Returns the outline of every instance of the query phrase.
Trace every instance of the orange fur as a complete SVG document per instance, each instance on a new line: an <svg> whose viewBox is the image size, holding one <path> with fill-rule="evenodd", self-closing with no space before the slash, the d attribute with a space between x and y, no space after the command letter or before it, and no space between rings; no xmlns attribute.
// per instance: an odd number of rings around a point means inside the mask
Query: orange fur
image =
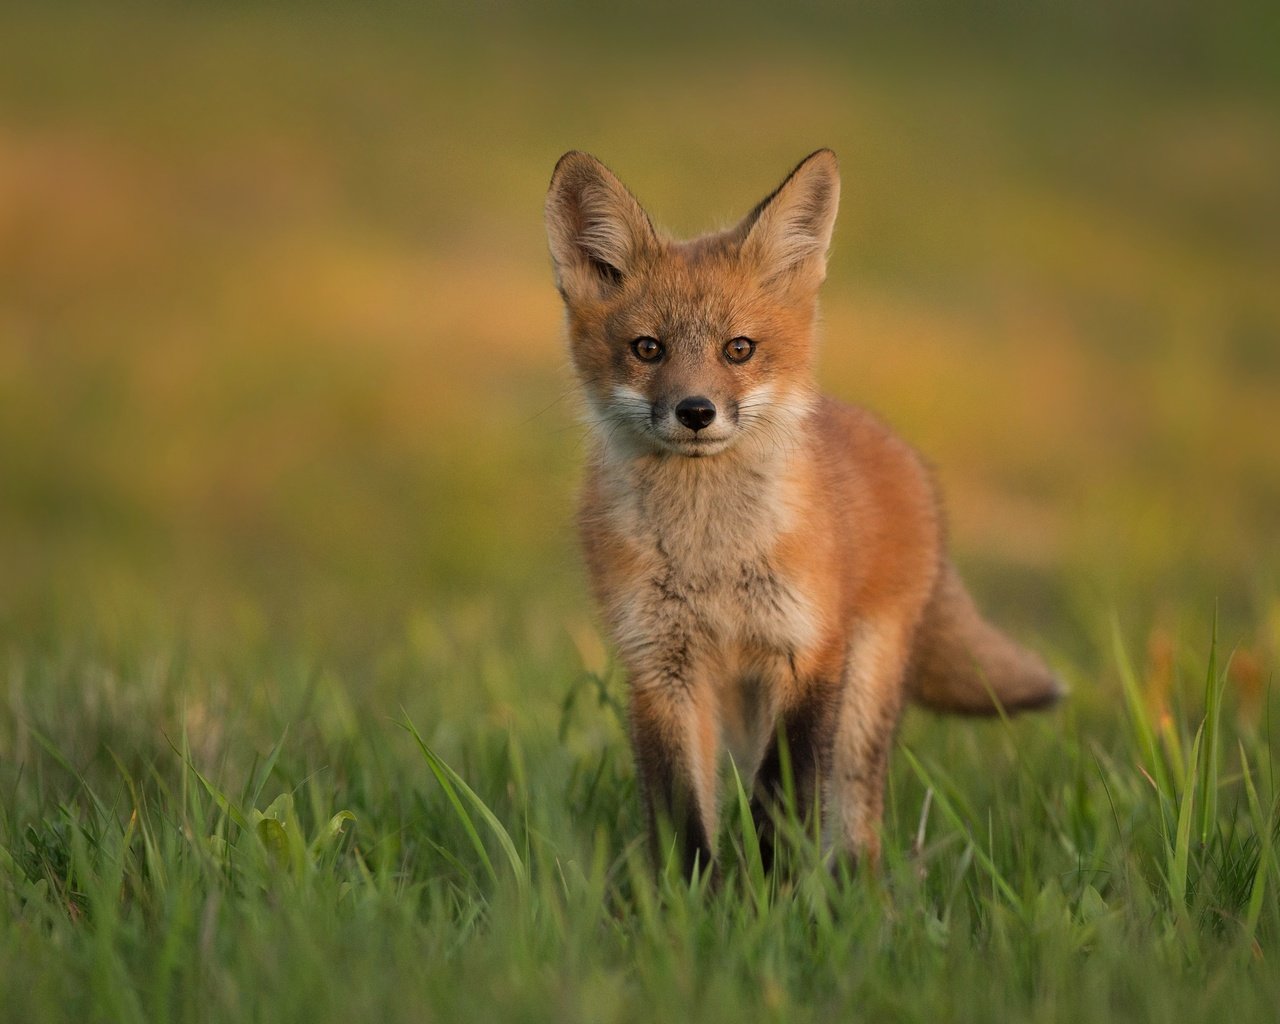
<svg viewBox="0 0 1280 1024"><path fill-rule="evenodd" d="M884 782L893 735L906 698L943 710L979 713L1043 706L1060 696L1060 686L1038 657L1014 644L982 619L945 556L942 520L933 482L916 452L870 413L817 394L813 374L817 296L838 204L839 178L834 155L826 149L811 155L735 228L684 243L663 237L619 180L592 156L569 152L556 167L547 201L547 224L557 284L567 307L571 355L598 433L583 492L579 524L594 595L629 677L632 743L655 834L665 818L689 863L712 861L716 823L716 767L725 744L753 789L762 827L780 790L779 730L785 731L797 794L821 796L827 841L836 852L875 860L879 850Z"/></svg>

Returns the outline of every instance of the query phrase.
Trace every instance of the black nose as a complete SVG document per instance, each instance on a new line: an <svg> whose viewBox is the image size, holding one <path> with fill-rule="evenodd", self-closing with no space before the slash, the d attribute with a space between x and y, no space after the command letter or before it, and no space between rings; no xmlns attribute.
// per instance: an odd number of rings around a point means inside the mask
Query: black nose
<svg viewBox="0 0 1280 1024"><path fill-rule="evenodd" d="M698 396L683 399L675 406L675 415L680 423L696 432L706 427L714 420L716 413L716 407L710 400L704 397Z"/></svg>

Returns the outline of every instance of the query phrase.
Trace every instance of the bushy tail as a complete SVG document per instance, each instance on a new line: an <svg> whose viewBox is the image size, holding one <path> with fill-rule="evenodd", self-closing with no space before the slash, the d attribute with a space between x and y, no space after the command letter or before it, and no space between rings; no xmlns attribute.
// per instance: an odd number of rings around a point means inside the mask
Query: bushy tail
<svg viewBox="0 0 1280 1024"><path fill-rule="evenodd" d="M993 696L1007 712L1049 707L1065 694L1065 687L1037 655L1015 643L982 618L954 567L947 561L918 633L913 656L910 689L912 699L930 709L959 714L988 715L998 713Z"/></svg>

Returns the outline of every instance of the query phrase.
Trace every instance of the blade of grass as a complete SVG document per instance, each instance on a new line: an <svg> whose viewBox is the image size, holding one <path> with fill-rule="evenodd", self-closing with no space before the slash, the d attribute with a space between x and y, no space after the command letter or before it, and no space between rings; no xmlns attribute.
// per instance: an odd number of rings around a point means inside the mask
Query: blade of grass
<svg viewBox="0 0 1280 1024"><path fill-rule="evenodd" d="M1169 854L1168 882L1170 898L1173 908L1180 918L1185 917L1190 850L1195 801L1195 778L1202 753L1204 730L1203 724L1195 735L1179 805L1175 843Z"/></svg>
<svg viewBox="0 0 1280 1024"><path fill-rule="evenodd" d="M287 723L279 739L273 746L258 773L256 783L245 805L251 808L256 808L260 801L262 792L273 771L288 735L288 726Z"/></svg>
<svg viewBox="0 0 1280 1024"><path fill-rule="evenodd" d="M1258 859L1246 911L1244 929L1248 940L1254 941L1264 902L1266 883L1273 855L1273 832L1270 815L1264 815L1254 783L1243 743L1238 740L1243 779L1251 815L1259 846Z"/></svg>
<svg viewBox="0 0 1280 1024"><path fill-rule="evenodd" d="M1141 690L1122 639L1118 617L1112 616L1112 629L1114 654L1119 671L1130 720L1141 752L1145 757L1151 774L1162 797L1173 795L1164 760L1160 753L1147 709L1142 697ZM1164 811L1162 802L1161 810L1163 817Z"/></svg>
<svg viewBox="0 0 1280 1024"><path fill-rule="evenodd" d="M29 733L54 761L75 779L89 800L98 816L105 819L110 813L105 805L89 784L85 777L40 730L32 728Z"/></svg>
<svg viewBox="0 0 1280 1024"><path fill-rule="evenodd" d="M941 789L909 748L902 746L901 752L925 787L934 791L938 807L953 825L963 833L970 844L976 858L988 873L994 886L1020 915L1024 913L1023 903L986 851L974 841L972 832Z"/></svg>
<svg viewBox="0 0 1280 1024"><path fill-rule="evenodd" d="M1208 667L1205 686L1204 746L1200 769L1200 780L1201 808L1199 833L1201 845L1207 843L1216 824L1219 762L1219 727L1225 676L1219 679L1217 670L1218 616L1215 607Z"/></svg>
<svg viewBox="0 0 1280 1024"><path fill-rule="evenodd" d="M427 745L414 725L406 715L401 725L411 734L453 808L458 819L491 879L496 885L498 874L472 818L463 802L463 797L479 816L502 848L518 886L523 890L527 880L525 866L509 833L494 813L464 780Z"/></svg>
<svg viewBox="0 0 1280 1024"><path fill-rule="evenodd" d="M135 781L122 760L112 749L108 747L107 752L114 763L130 795L133 810L129 822L130 830L136 825L143 844L143 855L149 874L149 880L156 888L159 893L163 894L167 886L167 871L164 859L161 855L148 820L146 808L141 798ZM130 837L127 836L122 848L128 853L130 847Z"/></svg>
<svg viewBox="0 0 1280 1024"><path fill-rule="evenodd" d="M766 880L758 835L751 807L735 762L730 759L742 832L748 879L753 893L759 902L763 903L766 893Z"/></svg>
<svg viewBox="0 0 1280 1024"><path fill-rule="evenodd" d="M165 739L221 810L242 830L253 831L253 826L248 818L238 806L197 769L188 753L181 749L166 735Z"/></svg>

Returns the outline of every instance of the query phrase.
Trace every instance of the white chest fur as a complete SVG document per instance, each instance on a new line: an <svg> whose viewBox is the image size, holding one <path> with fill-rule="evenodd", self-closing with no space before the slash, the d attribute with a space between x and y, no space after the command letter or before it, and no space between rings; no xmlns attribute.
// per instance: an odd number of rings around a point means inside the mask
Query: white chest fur
<svg viewBox="0 0 1280 1024"><path fill-rule="evenodd" d="M649 577L635 582L636 588L653 590L622 597L631 607L625 615L627 633L656 629L653 600L676 602L698 633L725 654L743 646L786 655L807 644L816 632L811 605L796 581L789 579L776 557L778 543L794 526L798 512L787 499L789 466L780 457L773 465L719 457L696 459L668 456L617 463L606 469L606 490L614 523L643 553ZM665 622L670 613L655 618Z"/></svg>

